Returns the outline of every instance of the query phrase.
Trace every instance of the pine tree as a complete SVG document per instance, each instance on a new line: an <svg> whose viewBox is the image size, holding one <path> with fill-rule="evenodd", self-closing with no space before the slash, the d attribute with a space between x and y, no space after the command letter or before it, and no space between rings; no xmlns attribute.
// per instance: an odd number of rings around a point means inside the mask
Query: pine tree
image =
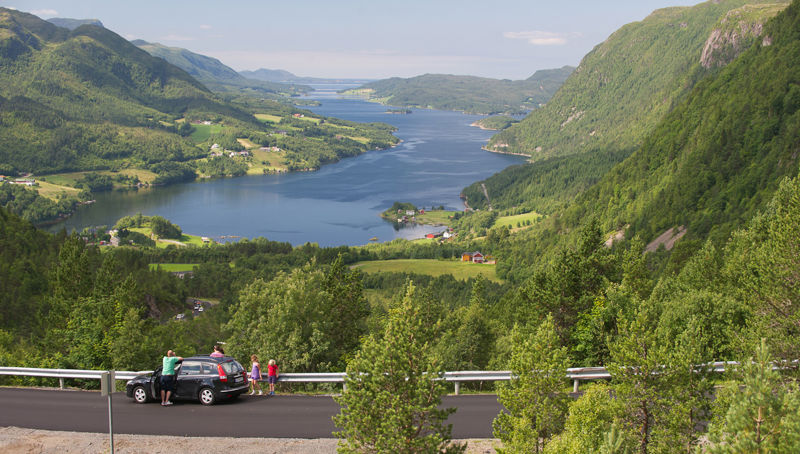
<svg viewBox="0 0 800 454"><path fill-rule="evenodd" d="M710 443L705 452L711 454L742 454L746 453L767 454L787 454L800 452L800 393L795 386L789 387L782 385L779 373L773 367L766 341L762 340L755 353L755 358L743 363L743 386L737 387L731 404L723 422L713 423ZM725 425L719 430L714 430L713 424Z"/></svg>
<svg viewBox="0 0 800 454"><path fill-rule="evenodd" d="M498 400L509 411L500 413L493 422L494 435L502 441L504 446L500 453L516 453L541 452L549 439L563 428L569 397L564 391L568 361L567 348L561 347L552 316L547 316L534 335L527 335L516 325L512 332L512 353L509 366L513 377L509 383L501 386L498 391Z"/></svg>
<svg viewBox="0 0 800 454"><path fill-rule="evenodd" d="M443 372L439 362L431 353L431 342L438 329L438 321L432 324L424 313L427 301L418 295L413 284L409 283L406 287L404 296L397 306L391 308L386 325L381 336L373 335L366 340L358 354L348 365L345 392L335 400L341 405L341 413L333 419L341 431L335 434L340 440L338 451L342 453L462 453L467 446L451 443L451 426L444 423L454 409L440 409L441 397L446 391L446 383L440 379Z"/></svg>

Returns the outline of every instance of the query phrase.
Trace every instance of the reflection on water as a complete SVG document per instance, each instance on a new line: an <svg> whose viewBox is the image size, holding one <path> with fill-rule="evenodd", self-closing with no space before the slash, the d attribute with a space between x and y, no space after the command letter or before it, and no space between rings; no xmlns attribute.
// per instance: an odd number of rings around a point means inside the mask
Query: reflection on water
<svg viewBox="0 0 800 454"><path fill-rule="evenodd" d="M51 231L63 228L80 230L88 226L112 225L121 217L138 213L163 216L180 226L186 233L217 238L235 236L247 238L263 237L296 245L311 242L326 246L366 244L375 236L380 242L399 238L417 238L442 229L438 227L412 224L401 228L380 218L379 214L395 201L410 202L420 207L443 206L452 210L464 209L459 195L463 187L523 160L519 157L489 153L480 149L492 133L468 125L480 117L451 112L416 110L410 115L387 115L385 106L352 99L337 99L333 91L329 90L316 97L322 105L309 108L319 114L362 122L385 122L399 127L396 135L404 141L390 150L378 150L322 167L319 171L276 175L250 176L189 183L155 188L97 194L95 204L81 207L76 214L65 222L50 227Z"/></svg>

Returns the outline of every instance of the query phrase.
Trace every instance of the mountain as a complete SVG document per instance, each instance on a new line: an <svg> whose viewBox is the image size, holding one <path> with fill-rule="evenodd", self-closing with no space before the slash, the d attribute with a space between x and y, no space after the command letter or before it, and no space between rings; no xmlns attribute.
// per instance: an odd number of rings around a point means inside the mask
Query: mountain
<svg viewBox="0 0 800 454"><path fill-rule="evenodd" d="M624 26L586 56L579 67L547 105L533 112L521 122L494 136L488 146L489 150L530 154L534 163L510 168L464 189L463 193L473 208L488 208L483 187L487 188L495 208L522 207L545 214L552 212L600 180L605 173L632 153L663 117L680 102L697 82L717 70L757 40L765 21L786 7L785 3L761 3L742 5L738 0L718 3L709 2L689 8L672 8L656 11L643 21Z"/></svg>
<svg viewBox="0 0 800 454"><path fill-rule="evenodd" d="M161 58L182 69L214 91L234 91L244 89L249 89L279 95L295 95L310 90L309 87L290 85L246 78L217 59L192 52L184 48L170 47L157 43L151 43L141 40L135 40L131 42L155 57Z"/></svg>
<svg viewBox="0 0 800 454"><path fill-rule="evenodd" d="M759 39L721 70L699 82L686 99L675 107L646 137L640 149L624 162L610 171L600 183L581 196L565 215L566 222L574 221L592 212L608 222L609 227L618 228L629 225L629 235L638 234L649 240L672 227L685 226L694 236L726 239L731 231L764 207L784 177L796 177L798 172L800 132L800 56L800 4L796 0L790 7L765 25Z"/></svg>
<svg viewBox="0 0 800 454"><path fill-rule="evenodd" d="M60 18L53 18L46 20L49 22L57 26L73 30L83 25L92 25L100 27L104 27L101 21L97 19L82 19Z"/></svg>
<svg viewBox="0 0 800 454"><path fill-rule="evenodd" d="M42 20L32 15L8 9L0 9L0 121L0 163L22 172L51 172L109 167L111 160L142 166L162 161L183 160L203 154L194 144L178 135L176 119L214 116L238 124L256 124L251 114L220 99L184 71L139 49L123 38L104 28L91 25L83 25L71 31Z"/></svg>
<svg viewBox="0 0 800 454"><path fill-rule="evenodd" d="M309 84L362 84L371 81L368 79L328 78L321 78L297 76L290 72L283 70L275 70L262 68L254 71L241 71L238 73L247 78L271 82L286 83Z"/></svg>
<svg viewBox="0 0 800 454"><path fill-rule="evenodd" d="M260 68L254 71L241 71L240 73L243 77L265 81L278 82L290 82L298 79L299 77L290 72L283 70L276 70Z"/></svg>
<svg viewBox="0 0 800 454"><path fill-rule="evenodd" d="M759 33L760 25L786 5L784 1L713 0L690 7L676 7L657 10L641 21L623 26L584 57L577 68L544 108L534 111L518 124L494 136L486 147L492 151L528 154L535 160L556 156L600 150L631 150L640 145L642 140L675 104L680 101L703 76L706 70L701 64L701 57L707 42L721 26L739 29L735 34L745 46ZM731 12L747 4L771 6L755 8L753 12L739 16L727 16Z"/></svg>
<svg viewBox="0 0 800 454"><path fill-rule="evenodd" d="M708 238L718 246L727 241L734 230L743 226L759 212L764 211L784 177L797 177L800 169L800 80L800 1L796 1L764 25L759 39L746 48L726 66L707 73L685 97L643 138L641 147L599 178L598 182L580 194L564 208L554 210L548 221L519 237L500 267L504 272L523 276L533 257L543 256L562 234L573 232L588 219L597 219L605 233L619 233L618 239L639 236L655 250L663 239L700 240L686 243L690 250ZM585 154L545 160L535 164L543 165L578 156L593 156Z"/></svg>
<svg viewBox="0 0 800 454"><path fill-rule="evenodd" d="M427 74L410 78L392 78L369 83L345 93L363 95L393 106L431 108L445 110L453 110L479 114L522 113L546 103L566 79L574 68L566 66L555 70L538 71L528 79L516 81L467 76L435 74Z"/></svg>

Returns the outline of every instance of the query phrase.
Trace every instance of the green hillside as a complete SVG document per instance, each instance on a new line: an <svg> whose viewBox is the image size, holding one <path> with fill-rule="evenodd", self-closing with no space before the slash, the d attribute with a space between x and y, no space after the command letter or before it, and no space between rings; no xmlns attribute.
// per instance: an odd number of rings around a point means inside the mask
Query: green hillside
<svg viewBox="0 0 800 454"><path fill-rule="evenodd" d="M192 52L184 48L170 47L157 43L151 43L141 40L136 40L131 43L155 57L161 58L185 71L213 91L224 92L247 90L279 96L287 96L296 95L310 90L310 87L269 82L246 78L217 59Z"/></svg>
<svg viewBox="0 0 800 454"><path fill-rule="evenodd" d="M599 179L598 183L579 195L566 209L550 210L552 218L540 227L520 235L507 253L511 256L499 264L498 273L503 277L533 263L532 257L543 254L562 240L556 233L571 233L588 219L596 218L605 234L620 231L629 239L637 235L648 243L668 229L686 227L688 240L710 238L718 244L724 242L733 230L742 226L760 210L764 210L783 177L795 177L798 173L797 145L800 141L800 46L798 6L794 5L764 27L763 37L727 66L707 76L645 137L643 146ZM557 174L522 172L519 166L504 173L518 178L514 181L508 180L504 186L512 199L543 197L530 192L533 188L546 188L546 181L559 183L560 170ZM560 162L554 158L527 167L543 170ZM558 159L576 162L580 155ZM524 179L536 175L538 180L532 183ZM594 171L583 162L587 175ZM493 205L503 193L493 195Z"/></svg>
<svg viewBox="0 0 800 454"><path fill-rule="evenodd" d="M701 81L684 102L676 106L645 140L643 146L622 164L608 173L601 183L583 195L565 216L568 222L575 222L590 212L600 216L614 229L630 224L630 234L639 234L649 239L669 228L685 224L691 234L702 237L710 234L719 239L727 238L731 230L763 208L784 176L795 177L798 170L798 144L800 140L800 52L800 18L795 6L766 25L761 39L718 73Z"/></svg>
<svg viewBox="0 0 800 454"><path fill-rule="evenodd" d="M668 112L686 96L692 86L716 68L723 66L756 41L765 21L785 7L785 3L762 3L743 5L741 1L709 2L689 8L672 8L656 11L644 20L624 26L586 56L580 66L548 104L491 139L488 150L529 154L534 163L510 168L463 190L473 208L487 208L482 186L486 186L495 208L523 207L542 213L552 212L598 181L614 165L620 162L641 145L643 139Z"/></svg>
<svg viewBox="0 0 800 454"><path fill-rule="evenodd" d="M462 111L469 113L485 114L508 113L521 113L546 103L569 75L574 68L567 66L559 69L538 71L528 79L515 81L468 76L430 74L409 78L392 78L369 83L348 92L364 95L390 105L405 107L415 107Z"/></svg>
<svg viewBox="0 0 800 454"><path fill-rule="evenodd" d="M726 0L705 2L692 7L676 7L657 10L643 20L623 26L585 56L578 67L544 108L532 112L520 123L494 136L486 148L494 151L530 154L535 159L600 150L629 150L641 144L642 140L675 104L683 98L705 72L699 61L704 47L728 12L747 4L787 4L781 1ZM740 18L748 23L761 23L781 8L764 8ZM737 36L741 45L746 45L749 37L761 29L757 25L743 28Z"/></svg>
<svg viewBox="0 0 800 454"><path fill-rule="evenodd" d="M3 188L0 203L17 214L37 222L68 213L79 199L91 198L89 191L109 190L116 185L165 184L194 179L198 175L213 177L309 169L378 148L386 148L397 142L391 126L383 124L365 125L322 117L244 89L234 93L235 103L215 94L183 70L140 49L110 30L94 25L82 25L72 30L51 24L32 15L0 7L0 175L13 176L31 172L39 181L43 175L74 173L33 189ZM135 169L146 171L132 173L151 175L145 181L121 172Z"/></svg>

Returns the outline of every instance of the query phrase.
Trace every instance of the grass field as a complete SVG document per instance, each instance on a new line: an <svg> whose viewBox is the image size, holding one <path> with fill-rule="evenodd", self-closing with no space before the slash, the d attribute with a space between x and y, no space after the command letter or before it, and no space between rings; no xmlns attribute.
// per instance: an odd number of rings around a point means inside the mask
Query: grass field
<svg viewBox="0 0 800 454"><path fill-rule="evenodd" d="M116 175L137 176L139 180L144 183L151 183L156 178L156 174L148 170L140 169L124 169L117 172L106 170L78 172L73 172L54 174L38 177L38 181L46 181L54 185L63 186L73 186L88 173L96 173L102 175L114 176Z"/></svg>
<svg viewBox="0 0 800 454"><path fill-rule="evenodd" d="M535 212L530 212L517 215L498 217L495 221L493 227L502 226L510 226L511 229L524 228L528 226L526 224L529 220L531 224L536 223L538 219L543 216Z"/></svg>
<svg viewBox="0 0 800 454"><path fill-rule="evenodd" d="M203 246L204 244L201 236L183 234L179 240L171 239L162 239L160 238L156 240L156 248L167 248L170 244L178 247L193 246ZM139 228L129 228L130 231L134 231L143 234L149 238L153 238L152 230L148 227L141 227Z"/></svg>
<svg viewBox="0 0 800 454"><path fill-rule="evenodd" d="M255 148L259 148L259 145L256 144L245 138L236 138L237 142L249 150Z"/></svg>
<svg viewBox="0 0 800 454"><path fill-rule="evenodd" d="M49 199L56 201L61 193L69 197L76 197L80 192L80 190L75 188L56 184L40 180L37 180L38 186L34 188L40 195Z"/></svg>
<svg viewBox="0 0 800 454"><path fill-rule="evenodd" d="M254 114L255 118L263 122L280 123L282 118L279 116L268 114Z"/></svg>
<svg viewBox="0 0 800 454"><path fill-rule="evenodd" d="M253 157L252 161L249 163L249 167L247 171L247 175L259 175L264 174L265 169L272 172L281 171L286 171L287 167L284 160L285 153L282 151L278 152L266 151L258 149L254 149L250 151Z"/></svg>
<svg viewBox="0 0 800 454"><path fill-rule="evenodd" d="M482 275L489 280L497 282L503 282L496 275L495 265L476 264L452 260L448 261L427 259L399 259L397 260L386 260L362 262L357 263L354 267L366 273L387 272L401 272L414 273L435 276L450 274L455 278L459 280L465 280Z"/></svg>
<svg viewBox="0 0 800 454"><path fill-rule="evenodd" d="M193 124L192 126L194 129L190 137L195 143L199 143L207 141L209 139L210 135L219 133L223 129L223 125L219 124L206 125L202 124Z"/></svg>
<svg viewBox="0 0 800 454"><path fill-rule="evenodd" d="M149 267L151 271L156 270L159 268L165 271L170 272L179 272L192 271L198 264L172 263L150 263Z"/></svg>
<svg viewBox="0 0 800 454"><path fill-rule="evenodd" d="M454 211L440 210L432 210L430 211L426 210L424 214L417 214L416 219L417 223L426 224L449 225L452 220L451 218L455 212Z"/></svg>

